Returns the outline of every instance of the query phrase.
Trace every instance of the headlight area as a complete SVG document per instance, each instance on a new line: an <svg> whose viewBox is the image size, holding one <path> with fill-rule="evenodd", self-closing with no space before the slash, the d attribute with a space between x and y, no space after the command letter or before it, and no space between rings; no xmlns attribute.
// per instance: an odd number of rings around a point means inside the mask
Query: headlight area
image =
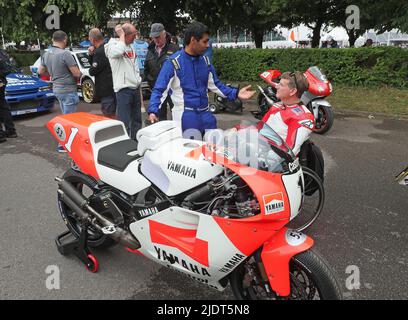
<svg viewBox="0 0 408 320"><path fill-rule="evenodd" d="M45 86L39 87L39 91L38 89L39 92L43 92L52 90L52 85L49 85Z"/></svg>

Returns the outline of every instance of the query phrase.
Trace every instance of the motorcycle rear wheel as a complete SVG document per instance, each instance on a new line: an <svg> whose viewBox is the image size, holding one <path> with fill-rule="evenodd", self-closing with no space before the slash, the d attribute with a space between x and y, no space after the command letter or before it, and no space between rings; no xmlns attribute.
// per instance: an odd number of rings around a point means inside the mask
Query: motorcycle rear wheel
<svg viewBox="0 0 408 320"><path fill-rule="evenodd" d="M333 272L324 259L316 252L312 250L308 250L293 257L290 261L290 282L291 292L288 297L281 297L271 290L269 281L264 281L260 274L258 264L254 256L253 256L234 270L230 278L231 287L235 297L239 300L342 300L342 293Z"/></svg>
<svg viewBox="0 0 408 320"><path fill-rule="evenodd" d="M87 198L92 197L94 188L98 183L91 177L74 170L70 169L63 175L63 179L69 182L79 191ZM64 220L69 231L77 238L79 238L82 230L80 222L75 218L73 214L73 210L64 203L61 199L60 195L58 193L58 203L61 214ZM89 225L88 231L88 235L87 242L89 247L94 248L106 248L111 246L116 243L115 241L95 228Z"/></svg>

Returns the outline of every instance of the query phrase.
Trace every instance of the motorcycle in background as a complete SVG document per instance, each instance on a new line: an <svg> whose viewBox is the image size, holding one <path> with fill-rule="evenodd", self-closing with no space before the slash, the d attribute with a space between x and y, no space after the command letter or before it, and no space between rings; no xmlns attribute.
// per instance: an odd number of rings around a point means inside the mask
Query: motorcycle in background
<svg viewBox="0 0 408 320"><path fill-rule="evenodd" d="M325 75L316 65L308 69L304 74L308 81L309 85L309 89L302 95L301 100L302 102L314 116L316 125L314 132L321 134L328 132L332 126L334 121L334 117L331 104L325 99L330 95L333 90L332 85ZM276 96L276 91L275 87L282 73L278 70L269 70L259 75L268 85L265 89L258 86L260 93L258 96L259 116L262 118L272 104L278 102L279 100Z"/></svg>

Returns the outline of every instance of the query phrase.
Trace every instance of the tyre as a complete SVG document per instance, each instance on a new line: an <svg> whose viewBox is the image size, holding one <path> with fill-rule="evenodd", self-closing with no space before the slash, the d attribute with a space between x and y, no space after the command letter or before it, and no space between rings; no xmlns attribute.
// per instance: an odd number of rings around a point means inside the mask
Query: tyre
<svg viewBox="0 0 408 320"><path fill-rule="evenodd" d="M311 169L302 167L304 183L304 187L302 199L302 205L301 209L299 213L287 226L288 228L293 229L299 232L303 231L310 227L317 219L320 215L324 207L325 195L324 187L322 182L318 175Z"/></svg>
<svg viewBox="0 0 408 320"><path fill-rule="evenodd" d="M209 104L209 111L214 114L216 114L220 112L220 106L219 108L218 104L214 103L210 103L212 104Z"/></svg>
<svg viewBox="0 0 408 320"><path fill-rule="evenodd" d="M270 288L269 281L264 281L259 270L259 265L254 256L251 257L234 270L230 278L231 287L235 297L239 300L342 300L342 293L333 272L330 268L327 263L319 254L312 250L308 250L293 257L290 261L290 282L291 292L288 297L280 297Z"/></svg>
<svg viewBox="0 0 408 320"><path fill-rule="evenodd" d="M93 195L93 191L97 183L94 179L86 175L72 169L70 169L63 175L63 179L69 182L81 193L87 198L89 198ZM58 203L60 211L62 217L65 222L68 229L76 238L79 238L82 230L80 223L73 215L73 210L66 205L61 199L60 195L58 193ZM88 237L87 241L89 247L94 248L105 248L110 246L116 243L115 241L95 228L89 225L88 232Z"/></svg>
<svg viewBox="0 0 408 320"><path fill-rule="evenodd" d="M334 122L334 115L331 107L325 106L319 106L318 115L319 120L320 118L320 127L315 129L314 132L318 133L319 134L323 134L329 131L331 128Z"/></svg>
<svg viewBox="0 0 408 320"><path fill-rule="evenodd" d="M95 88L95 84L94 83L91 79L87 78L82 83L81 88L83 100L87 103L92 103L96 102Z"/></svg>

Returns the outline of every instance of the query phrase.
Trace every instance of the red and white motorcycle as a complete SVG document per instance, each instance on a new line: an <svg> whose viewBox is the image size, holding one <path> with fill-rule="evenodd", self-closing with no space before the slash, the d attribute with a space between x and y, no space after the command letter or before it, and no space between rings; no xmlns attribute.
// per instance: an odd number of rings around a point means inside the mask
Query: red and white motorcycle
<svg viewBox="0 0 408 320"><path fill-rule="evenodd" d="M58 180L58 203L61 214L69 230L56 239L57 247L62 254L74 254L84 262L89 271L97 272L98 262L89 248L107 246L117 242L124 246L129 252L138 254L183 273L191 278L221 291L230 283L236 299L341 299L341 292L332 272L323 259L311 249L314 243L310 237L287 228L287 224L301 214L304 185L302 170L292 152L275 132L265 124L261 131L250 131L250 143L239 143L245 150L243 157L232 147L200 141L184 139L180 129L171 121L162 121L141 130L137 133L138 143L129 139L122 122L84 113L56 116L46 126L73 159L73 167ZM249 149L255 157L247 159L245 153ZM69 234L75 240L67 240Z"/></svg>

